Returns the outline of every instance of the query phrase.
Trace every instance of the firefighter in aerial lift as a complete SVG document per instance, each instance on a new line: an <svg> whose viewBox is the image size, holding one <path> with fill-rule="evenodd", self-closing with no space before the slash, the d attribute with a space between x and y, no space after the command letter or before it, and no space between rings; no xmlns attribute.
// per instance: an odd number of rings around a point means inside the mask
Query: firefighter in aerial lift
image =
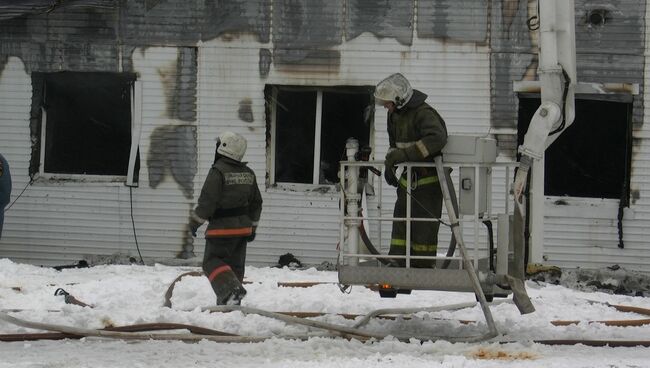
<svg viewBox="0 0 650 368"><path fill-rule="evenodd" d="M435 156L439 155L447 140L447 129L444 121L437 111L425 102L427 95L420 91L412 88L408 80L401 74L395 73L378 83L375 90L374 96L378 105L383 105L388 111L387 127L390 147L385 159L385 168L384 175L387 183L397 187L397 199L395 204L393 218L406 218L407 175L405 170L399 178L396 173L396 165L403 162L433 162ZM411 188L411 218L440 218L442 210L442 195L435 167L416 167L412 169ZM436 256L437 248L439 222L413 221L411 225L411 256ZM389 255L406 255L406 221L393 221ZM411 260L411 267L429 268L435 267L435 260L417 260ZM405 267L405 259L396 260L400 266Z"/></svg>
<svg viewBox="0 0 650 368"><path fill-rule="evenodd" d="M246 292L242 285L244 274L247 242L253 241L262 208L262 199L254 173L242 160L247 147L247 142L243 136L230 132L224 132L217 139L215 159L202 188L196 208L192 211L189 220L189 229L194 237L199 226L209 219L209 223L205 233L206 243L203 262L203 269L217 297L217 305L239 305Z"/></svg>

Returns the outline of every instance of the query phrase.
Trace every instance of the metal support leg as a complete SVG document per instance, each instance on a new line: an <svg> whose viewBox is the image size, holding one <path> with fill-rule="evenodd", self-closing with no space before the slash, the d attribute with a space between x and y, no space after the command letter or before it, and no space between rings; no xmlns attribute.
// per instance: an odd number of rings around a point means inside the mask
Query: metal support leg
<svg viewBox="0 0 650 368"><path fill-rule="evenodd" d="M524 283L525 277L525 243L524 238L525 218L524 197L522 197L522 202L515 200L515 204L513 220L514 259L513 261L514 265L507 276L507 279L513 293L513 300L521 314L533 313L535 309L526 291Z"/></svg>
<svg viewBox="0 0 650 368"><path fill-rule="evenodd" d="M484 293L480 285L480 282L474 267L468 256L459 226L458 218L453 206L445 172L441 156L436 156L435 161L436 167L443 198L451 225L453 234L455 236L462 258L463 264L473 285L474 292L479 301L482 310L484 314L489 331L485 336L486 339L492 338L498 335L496 327Z"/></svg>

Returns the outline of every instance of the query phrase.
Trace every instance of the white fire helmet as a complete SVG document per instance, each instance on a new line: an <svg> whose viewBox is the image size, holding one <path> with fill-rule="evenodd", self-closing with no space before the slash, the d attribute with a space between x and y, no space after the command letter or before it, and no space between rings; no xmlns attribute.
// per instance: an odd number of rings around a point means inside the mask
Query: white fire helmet
<svg viewBox="0 0 650 368"><path fill-rule="evenodd" d="M247 141L242 135L228 131L219 134L217 145L218 144L217 152L223 156L230 158L237 161L241 161L246 151L247 147Z"/></svg>
<svg viewBox="0 0 650 368"><path fill-rule="evenodd" d="M394 102L398 109L402 108L410 99L413 93L413 90L408 80L400 73L395 73L378 83L375 89L374 96L378 104L382 104L386 101Z"/></svg>

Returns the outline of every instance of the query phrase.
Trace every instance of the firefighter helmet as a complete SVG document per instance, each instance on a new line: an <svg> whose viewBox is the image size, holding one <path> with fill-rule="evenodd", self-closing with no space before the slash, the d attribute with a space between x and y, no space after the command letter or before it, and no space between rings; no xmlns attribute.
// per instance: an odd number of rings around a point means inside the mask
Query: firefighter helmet
<svg viewBox="0 0 650 368"><path fill-rule="evenodd" d="M217 152L221 155L230 158L237 161L241 161L246 151L247 147L247 141L242 135L228 131L219 134L217 145L218 143Z"/></svg>
<svg viewBox="0 0 650 368"><path fill-rule="evenodd" d="M386 101L393 102L398 109L402 108L410 99L413 93L413 90L408 80L400 73L395 73L378 83L375 89L374 96L378 103L382 103Z"/></svg>

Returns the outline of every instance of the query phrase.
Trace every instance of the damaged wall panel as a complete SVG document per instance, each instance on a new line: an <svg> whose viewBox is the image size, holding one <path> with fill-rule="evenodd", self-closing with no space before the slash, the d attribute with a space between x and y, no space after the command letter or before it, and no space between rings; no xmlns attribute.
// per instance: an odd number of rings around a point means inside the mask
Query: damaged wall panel
<svg viewBox="0 0 650 368"><path fill-rule="evenodd" d="M325 2L317 2L305 0L283 0L274 2L273 11L273 31L272 40L275 47L273 54L273 62L277 65L290 64L338 66L340 62L340 53L333 47L341 44L343 32L343 0L336 0Z"/></svg>
<svg viewBox="0 0 650 368"><path fill-rule="evenodd" d="M206 40L215 38L226 32L248 32L256 34L260 43L265 43L269 42L270 36L270 22L271 0L207 0L203 3L205 7L204 11L202 31L202 39Z"/></svg>
<svg viewBox="0 0 650 368"><path fill-rule="evenodd" d="M156 128L150 136L150 143L149 152L147 158L148 178L149 186L154 189L158 187L163 180L169 175L173 180L179 184L185 197L189 199L193 199L194 189L194 178L197 172L197 135L196 126L190 125L169 125Z"/></svg>
<svg viewBox="0 0 650 368"><path fill-rule="evenodd" d="M415 9L414 0L346 0L346 40L354 39L364 32L369 32L380 38L388 37L394 38L403 45L412 45L413 40L414 18Z"/></svg>
<svg viewBox="0 0 650 368"><path fill-rule="evenodd" d="M130 0L124 2L124 6L120 6L120 21L116 25L120 30L121 42L131 45L144 46L193 45L200 39L202 22L204 14L202 5L204 1L200 0L173 1L163 0L149 6L145 0Z"/></svg>
<svg viewBox="0 0 650 368"><path fill-rule="evenodd" d="M429 38L449 39L454 41L463 42L472 42L483 43L487 41L488 23L488 0L438 0L436 1L419 1L417 4L417 12L418 16L417 29L418 37Z"/></svg>
<svg viewBox="0 0 650 368"><path fill-rule="evenodd" d="M491 114L490 123L493 128L508 128L515 129L517 120L517 107L516 96L511 82L524 79L534 79L536 75L536 56L532 50L532 45L529 31L526 24L528 17L527 0L506 0L499 2L493 2L491 24L491 52L490 57L491 63ZM509 140L499 139L500 148L508 151L516 148L516 140Z"/></svg>
<svg viewBox="0 0 650 368"><path fill-rule="evenodd" d="M167 78L168 82L166 87L168 99L167 108L168 114L170 118L176 119L188 122L195 121L197 113L196 99L197 79L197 73L198 69L197 62L197 49L193 47L182 47L178 49L178 55L175 73Z"/></svg>
<svg viewBox="0 0 650 368"><path fill-rule="evenodd" d="M0 54L19 57L25 65L27 72L36 71L44 72L65 70L86 71L117 71L119 67L118 48L115 41L116 31L117 9L71 9L61 8L46 14L39 14L28 17L18 17L0 21Z"/></svg>
<svg viewBox="0 0 650 368"><path fill-rule="evenodd" d="M197 60L197 49L190 47L175 48L169 47L158 47L159 48L136 49L133 56L135 69L140 76L142 87L142 128L140 149L146 158L143 173L148 179L148 186L153 189L163 188L180 190L184 197L189 199L193 198L193 185L197 170L197 126L193 123L196 116L197 100L192 91L196 90ZM162 186L162 182L167 182L171 185ZM188 119L181 119L184 115ZM189 120L190 124L184 123Z"/></svg>

